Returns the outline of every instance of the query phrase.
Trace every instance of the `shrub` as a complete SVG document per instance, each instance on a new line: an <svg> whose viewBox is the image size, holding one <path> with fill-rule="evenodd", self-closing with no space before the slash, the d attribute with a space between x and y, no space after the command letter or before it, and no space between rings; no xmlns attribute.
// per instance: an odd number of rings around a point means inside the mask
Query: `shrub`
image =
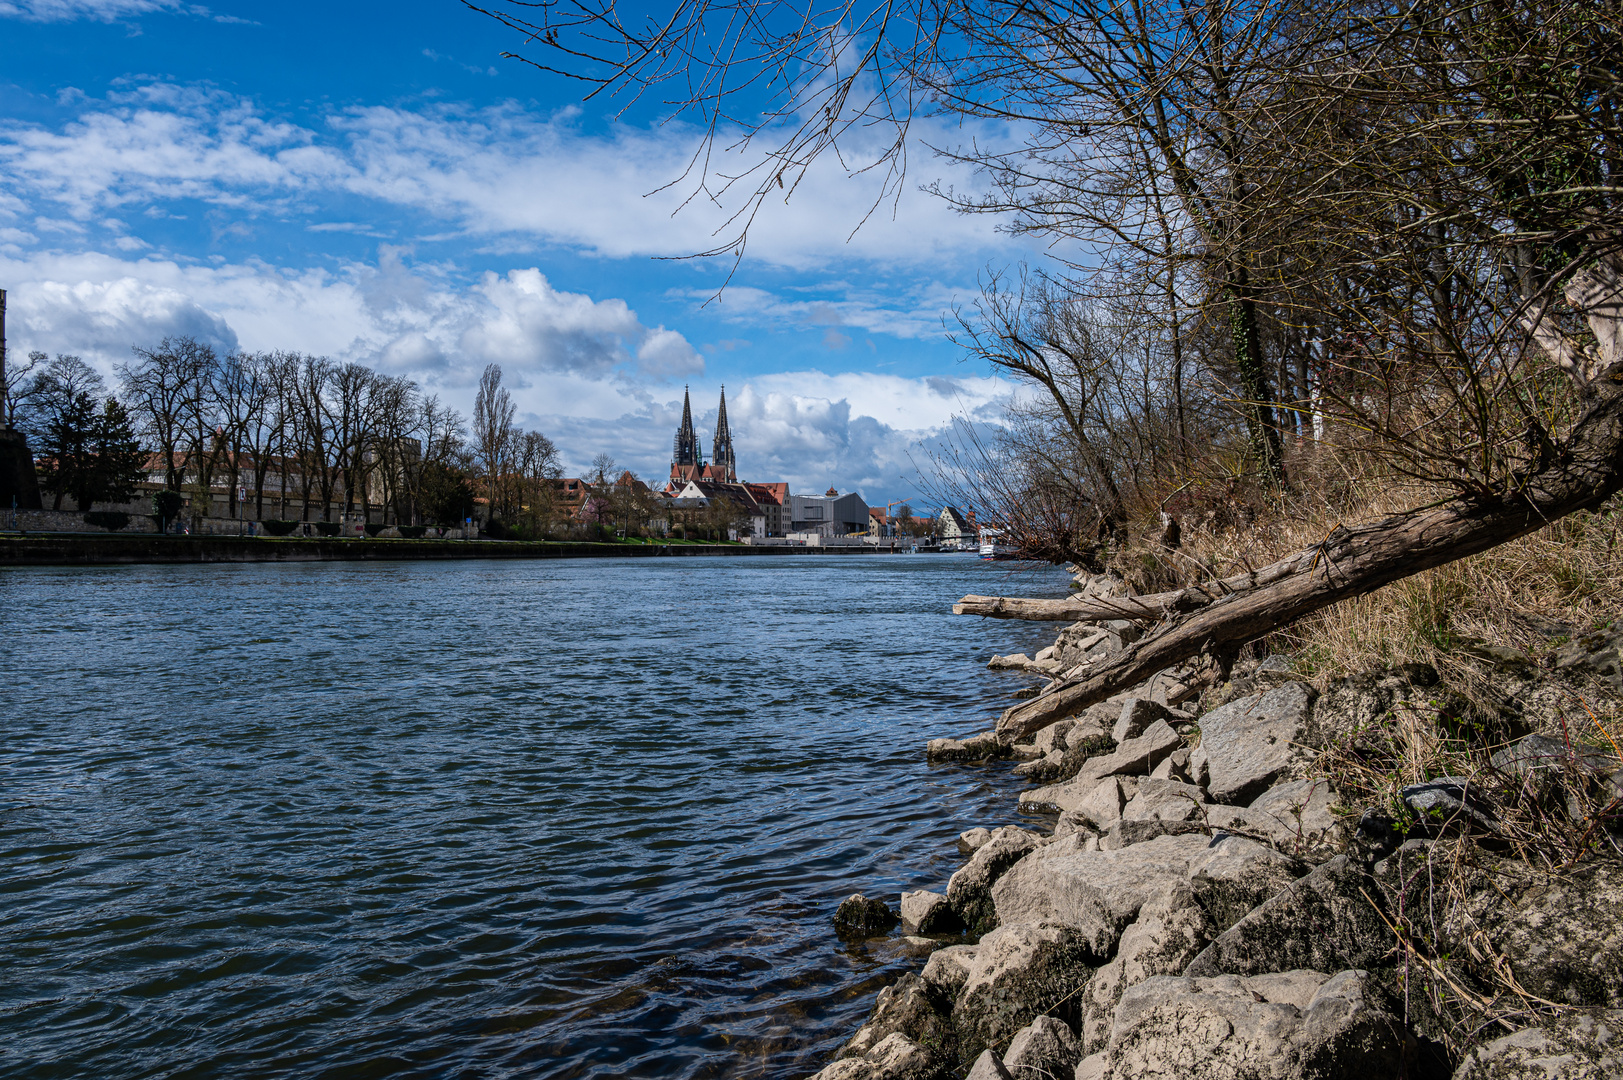
<svg viewBox="0 0 1623 1080"><path fill-rule="evenodd" d="M164 530L168 523L178 518L184 506L184 497L179 491L163 490L153 494L153 516L157 518L160 531Z"/></svg>
<svg viewBox="0 0 1623 1080"><path fill-rule="evenodd" d="M385 529L390 527L383 523L372 523L370 522L365 524L364 529L367 536L372 537L376 537Z"/></svg>
<svg viewBox="0 0 1623 1080"><path fill-rule="evenodd" d="M130 514L114 511L95 511L84 514L84 522L102 528L110 532L115 532L123 529L130 523Z"/></svg>
<svg viewBox="0 0 1623 1080"><path fill-rule="evenodd" d="M398 528L403 538L414 539L422 538L426 531L426 526L422 525L400 525Z"/></svg>
<svg viewBox="0 0 1623 1080"><path fill-rule="evenodd" d="M669 535L671 539L678 540L685 539L686 533L684 527L680 525L676 525L671 528Z"/></svg>
<svg viewBox="0 0 1623 1080"><path fill-rule="evenodd" d="M300 523L294 520L267 519L260 522L261 527L265 533L271 536L281 537L290 535L297 529Z"/></svg>
<svg viewBox="0 0 1623 1080"><path fill-rule="evenodd" d="M340 531L340 524L336 522L318 521L313 523L315 529L318 534L324 537L335 537L339 535Z"/></svg>

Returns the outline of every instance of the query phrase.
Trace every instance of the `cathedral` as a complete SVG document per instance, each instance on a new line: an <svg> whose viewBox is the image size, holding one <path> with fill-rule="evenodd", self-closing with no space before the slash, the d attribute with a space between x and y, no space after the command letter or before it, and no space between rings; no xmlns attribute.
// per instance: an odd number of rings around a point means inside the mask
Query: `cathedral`
<svg viewBox="0 0 1623 1080"><path fill-rule="evenodd" d="M682 420L674 441L669 490L678 490L691 481L734 484L738 483L735 456L728 424L724 387L722 391L712 448L711 463L705 464L700 441L693 424L688 393L685 387Z"/></svg>

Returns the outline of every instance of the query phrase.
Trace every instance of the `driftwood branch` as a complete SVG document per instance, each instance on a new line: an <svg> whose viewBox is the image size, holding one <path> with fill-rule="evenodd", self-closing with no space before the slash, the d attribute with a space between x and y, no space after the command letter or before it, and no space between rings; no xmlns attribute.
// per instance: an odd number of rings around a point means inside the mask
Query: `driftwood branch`
<svg viewBox="0 0 1623 1080"><path fill-rule="evenodd" d="M1006 741L1016 741L1139 683L1158 672L1202 654L1222 655L1315 611L1417 573L1487 550L1580 510L1593 509L1623 487L1623 379L1615 366L1606 379L1606 391L1575 424L1566 452L1549 465L1522 478L1515 489L1498 497L1463 500L1333 532L1325 541L1244 577L1223 582L1231 591L1185 613L1173 616L1155 632L1048 694L1010 707L998 720L998 735ZM1168 593L1138 599L1155 602Z"/></svg>
<svg viewBox="0 0 1623 1080"><path fill-rule="evenodd" d="M953 614L1033 621L1096 622L1117 619L1159 619L1169 614L1195 610L1210 602L1216 596L1196 587L1170 592L1129 597L1107 597L1052 599L1037 599L966 594L953 608Z"/></svg>

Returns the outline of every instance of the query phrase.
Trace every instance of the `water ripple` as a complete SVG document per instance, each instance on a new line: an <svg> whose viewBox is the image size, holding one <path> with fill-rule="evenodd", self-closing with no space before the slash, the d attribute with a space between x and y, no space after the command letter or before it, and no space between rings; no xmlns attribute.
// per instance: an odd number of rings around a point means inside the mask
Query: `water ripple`
<svg viewBox="0 0 1623 1080"><path fill-rule="evenodd" d="M1039 648L1052 629L951 618L948 605L965 591L1063 595L1064 575L1043 569L1009 583L1006 568L950 557L607 562L134 567L0 570L0 725L0 927L1 1073L9 1077L778 1077L814 1072L861 1018L877 989L914 962L883 941L845 945L830 933L830 911L843 895L941 886L960 860L951 839L961 828L1012 820L1008 771L926 766L919 749L926 738L983 724L1023 679L985 671L986 653Z"/></svg>

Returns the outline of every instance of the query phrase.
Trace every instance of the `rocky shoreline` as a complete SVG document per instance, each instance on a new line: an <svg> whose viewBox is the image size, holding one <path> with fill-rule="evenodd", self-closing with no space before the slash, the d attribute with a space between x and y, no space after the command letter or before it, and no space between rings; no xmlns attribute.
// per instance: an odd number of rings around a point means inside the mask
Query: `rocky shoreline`
<svg viewBox="0 0 1623 1080"><path fill-rule="evenodd" d="M939 892L906 893L895 904L856 895L841 905L835 924L844 937L878 937L896 925L927 962L880 993L868 1020L815 1080L1070 1079L1082 1080L1406 1077L1557 1080L1623 1076L1623 851L1614 835L1623 803L1623 759L1600 716L1615 717L1623 694L1623 623L1596 634L1551 626L1549 648L1536 656L1481 642L1465 644L1504 720L1502 729L1457 731L1463 713L1425 664L1338 679L1319 694L1279 655L1224 671L1173 670L1018 742L996 732L929 742L931 761L1013 769L1037 785L1020 795L1020 808L1053 826L970 829L958 838L967 860ZM1037 657L994 657L991 665L1051 679L1019 697L1050 693L1062 677L1119 651L1141 628L1126 621L1068 627ZM1456 776L1382 774L1381 739L1438 747L1436 761L1483 762ZM1082 595L1125 595L1120 579L1077 574Z"/></svg>

